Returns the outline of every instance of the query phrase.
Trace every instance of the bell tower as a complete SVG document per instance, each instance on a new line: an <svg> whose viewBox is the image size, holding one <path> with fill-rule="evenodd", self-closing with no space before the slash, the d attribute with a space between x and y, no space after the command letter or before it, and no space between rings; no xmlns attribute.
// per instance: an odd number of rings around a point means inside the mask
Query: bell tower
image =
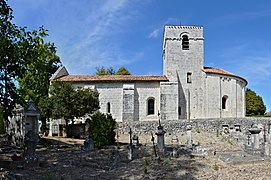
<svg viewBox="0 0 271 180"><path fill-rule="evenodd" d="M203 67L204 63L204 48L203 27L197 26L165 26L164 29L163 52L163 74L168 78L170 82L178 82L178 93L179 99L178 106L179 119L193 119L193 117L200 117L197 115L202 114L203 108L201 105L203 102L202 96L199 95L203 93L204 79Z"/></svg>

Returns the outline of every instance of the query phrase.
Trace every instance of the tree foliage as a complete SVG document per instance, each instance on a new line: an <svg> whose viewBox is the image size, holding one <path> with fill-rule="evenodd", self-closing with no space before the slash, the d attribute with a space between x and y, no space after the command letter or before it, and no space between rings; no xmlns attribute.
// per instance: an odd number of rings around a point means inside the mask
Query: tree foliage
<svg viewBox="0 0 271 180"><path fill-rule="evenodd" d="M70 83L64 82L53 82L53 83L50 88L50 97L47 103L47 105L52 105L51 110L53 111L47 113L51 113L51 117L56 118L63 118L68 121L68 120L72 120L76 117L81 117L87 114L91 114L97 110L99 109L99 95L97 91L94 91L90 89L84 89L82 88L74 89ZM49 111L50 107L47 107ZM46 107L46 102L44 103Z"/></svg>
<svg viewBox="0 0 271 180"><path fill-rule="evenodd" d="M96 75L100 76L105 75L114 75L115 74L115 70L111 67L110 67L107 69L106 70L104 66L100 66L102 67L97 67L96 70Z"/></svg>
<svg viewBox="0 0 271 180"><path fill-rule="evenodd" d="M131 73L124 67L123 67L119 68L119 69L116 73L116 75L131 75Z"/></svg>
<svg viewBox="0 0 271 180"><path fill-rule="evenodd" d="M57 69L60 65L60 58L56 54L56 48L53 43L49 42L44 42L44 37L48 36L47 31L42 26L38 31L34 30L25 34L25 39L24 58L26 62L23 68L24 68L21 75L18 79L19 85L19 89L18 89L20 96L24 101L32 99L39 107L41 111L41 115L40 118L42 122L43 128L44 129L46 125L46 119L48 119L48 110L44 103L47 99L49 88L49 79L52 75Z"/></svg>
<svg viewBox="0 0 271 180"><path fill-rule="evenodd" d="M116 126L116 122L111 115L112 114L104 114L100 112L98 112L91 116L90 127L90 135L94 141L95 143L95 147L100 148L106 145L112 145L115 141L115 136L116 134L114 130L115 130Z"/></svg>
<svg viewBox="0 0 271 180"><path fill-rule="evenodd" d="M266 110L266 106L264 104L262 97L258 95L253 91L249 89L247 89L246 92L246 115L249 116L255 116L264 115L264 114Z"/></svg>
<svg viewBox="0 0 271 180"><path fill-rule="evenodd" d="M16 78L21 75L21 66L24 62L24 60L21 55L22 55L22 51L23 41L22 35L25 29L17 27L17 26L11 22L13 18L12 9L8 5L5 0L0 0L0 101L3 108L3 116L6 121L11 114L13 109L18 98L16 86Z"/></svg>
<svg viewBox="0 0 271 180"><path fill-rule="evenodd" d="M13 16L12 14L12 10L8 5L6 0L0 0L0 95L1 105L3 108L3 116L6 122L9 116L11 116L16 103L24 105L25 100L32 99L38 105L40 100L48 95L49 81L50 76L55 72L60 62L59 58L56 55L56 48L53 43L45 43L43 39L48 36L47 31L42 26L38 30L28 31L25 27L21 28L12 23ZM41 118L44 116L41 113Z"/></svg>
<svg viewBox="0 0 271 180"><path fill-rule="evenodd" d="M20 94L25 101L31 99L37 104L39 104L40 100L48 96L49 86L49 79L52 75L58 68L60 65L60 60L56 53L56 48L53 43L49 42L45 43L43 39L48 36L47 31L42 27L37 31L33 31L26 34L26 42L27 46L25 49L25 55L26 63L24 67L23 66L24 70L21 76L18 80L19 84L19 90Z"/></svg>
<svg viewBox="0 0 271 180"><path fill-rule="evenodd" d="M105 75L131 75L131 73L124 67L119 68L117 72L111 67L110 67L107 69L103 66L99 67L97 67L96 70L96 75L100 76Z"/></svg>

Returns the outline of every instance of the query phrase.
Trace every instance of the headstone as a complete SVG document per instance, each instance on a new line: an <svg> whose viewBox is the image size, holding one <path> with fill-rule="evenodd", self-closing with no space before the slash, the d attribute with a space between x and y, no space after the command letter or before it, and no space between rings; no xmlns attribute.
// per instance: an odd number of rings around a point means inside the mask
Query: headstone
<svg viewBox="0 0 271 180"><path fill-rule="evenodd" d="M157 137L157 145L160 151L163 151L161 152L165 153L165 147L164 136L165 132L163 128L163 126L158 126L158 132L156 133Z"/></svg>
<svg viewBox="0 0 271 180"><path fill-rule="evenodd" d="M84 142L84 150L87 151L92 151L94 148L94 141L90 138L86 138L86 140Z"/></svg>
<svg viewBox="0 0 271 180"><path fill-rule="evenodd" d="M89 138L90 134L90 120L88 117L85 122L85 138Z"/></svg>
<svg viewBox="0 0 271 180"><path fill-rule="evenodd" d="M38 135L31 130L30 130L25 134L24 145L24 158L30 160L34 160L36 159L35 152L36 147L39 140L39 139Z"/></svg>
<svg viewBox="0 0 271 180"><path fill-rule="evenodd" d="M270 148L269 143L268 142L264 142L264 154L265 156L269 156L270 154L269 150Z"/></svg>
<svg viewBox="0 0 271 180"><path fill-rule="evenodd" d="M253 149L259 149L259 144L260 146L259 139L259 133L261 132L261 128L260 130L257 126L253 125L252 128L249 129L249 131L252 135L252 145Z"/></svg>
<svg viewBox="0 0 271 180"><path fill-rule="evenodd" d="M186 126L187 140L187 145L190 149L192 146L192 127L190 124Z"/></svg>

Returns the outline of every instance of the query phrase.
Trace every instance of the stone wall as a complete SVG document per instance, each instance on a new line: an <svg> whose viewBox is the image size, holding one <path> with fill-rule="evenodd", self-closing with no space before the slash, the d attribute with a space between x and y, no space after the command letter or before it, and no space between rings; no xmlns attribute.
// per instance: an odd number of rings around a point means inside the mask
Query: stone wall
<svg viewBox="0 0 271 180"><path fill-rule="evenodd" d="M154 82L142 82L138 81L138 82L125 83L123 82L104 82L82 83L74 83L73 86L78 87L96 89L99 93L100 111L104 113L108 113L108 103L110 103L110 112L117 122L121 122L140 121L154 120L158 118L157 113L160 108L160 81ZM148 115L147 110L147 102L150 98L154 99L155 104L154 111L155 113L151 115Z"/></svg>
<svg viewBox="0 0 271 180"><path fill-rule="evenodd" d="M176 132L180 132L185 131L185 128L187 124L191 124L193 129L197 129L198 128L207 130L211 130L216 132L218 128L220 130L218 131L223 131L222 125L226 124L230 127L234 127L234 125L240 125L241 131L245 131L249 129L250 128L252 124L262 124L264 125L271 121L271 118L255 117L247 117L243 118L239 118L237 120L236 118L214 119L201 119L193 120L189 122L189 120L166 121L162 121L160 125L164 126L165 131L169 133ZM130 126L132 130L132 131L138 134L150 134L150 132L157 132L158 120L156 121L150 121L127 123L118 123L118 128L120 133L128 133L129 131Z"/></svg>

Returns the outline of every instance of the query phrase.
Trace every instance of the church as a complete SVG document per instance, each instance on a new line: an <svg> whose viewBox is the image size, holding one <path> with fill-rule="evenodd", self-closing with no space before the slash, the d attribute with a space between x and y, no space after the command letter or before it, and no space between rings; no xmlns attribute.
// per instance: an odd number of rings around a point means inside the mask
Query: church
<svg viewBox="0 0 271 180"><path fill-rule="evenodd" d="M226 118L236 118L245 117L245 90L247 83L246 79L220 68L208 67L204 67L204 44L203 27L199 26L165 26L164 31L162 51L163 53L163 75L157 76L118 75L106 76L80 75L70 75L65 67L60 67L50 80L55 81L72 82L74 87L90 88L99 91L100 111L104 113L111 113L117 122L121 122L128 123L132 121L157 121L159 117L161 121L187 119Z"/></svg>

